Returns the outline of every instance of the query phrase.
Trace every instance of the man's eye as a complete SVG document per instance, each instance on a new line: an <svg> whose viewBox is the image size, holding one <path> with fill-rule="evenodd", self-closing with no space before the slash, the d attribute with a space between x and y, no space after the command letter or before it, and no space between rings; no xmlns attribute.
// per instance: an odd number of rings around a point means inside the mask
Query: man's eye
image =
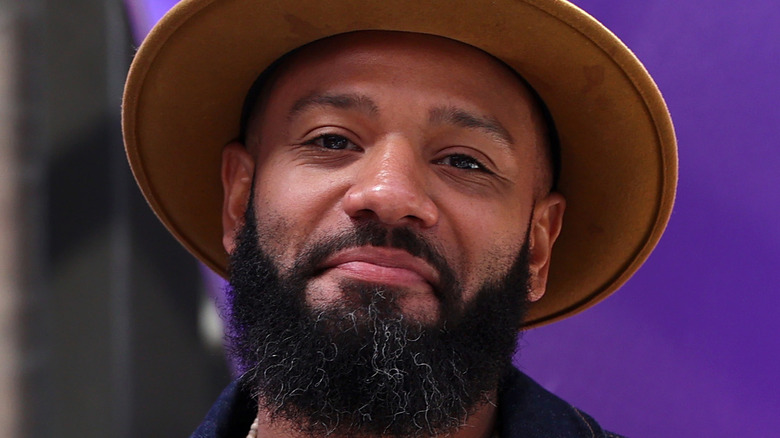
<svg viewBox="0 0 780 438"><path fill-rule="evenodd" d="M448 165L459 169L470 170L474 170L488 172L487 168L481 163L476 159L467 155L456 154L454 155L450 155L440 160L440 164Z"/></svg>
<svg viewBox="0 0 780 438"><path fill-rule="evenodd" d="M352 149L356 146L348 139L340 135L329 134L325 134L315 138L307 142L307 144L311 144L325 148L335 150Z"/></svg>

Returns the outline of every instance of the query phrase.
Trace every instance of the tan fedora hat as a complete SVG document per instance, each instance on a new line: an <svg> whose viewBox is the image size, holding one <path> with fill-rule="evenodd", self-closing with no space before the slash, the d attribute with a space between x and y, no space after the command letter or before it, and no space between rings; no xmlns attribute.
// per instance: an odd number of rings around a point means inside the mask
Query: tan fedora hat
<svg viewBox="0 0 780 438"><path fill-rule="evenodd" d="M156 214L175 237L200 260L222 276L226 275L227 255L222 247L220 162L222 147L238 135L242 103L255 78L272 62L290 50L323 37L358 30L396 30L440 35L475 46L506 62L528 80L548 106L560 134L562 167L559 188L568 200L564 228L554 250L547 294L532 306L524 326L531 327L562 319L599 302L623 284L647 258L664 230L673 206L677 175L676 143L672 123L660 92L640 62L610 31L571 3L557 0L187 0L174 7L155 27L139 49L128 76L123 103L123 130L128 158L137 182Z"/></svg>

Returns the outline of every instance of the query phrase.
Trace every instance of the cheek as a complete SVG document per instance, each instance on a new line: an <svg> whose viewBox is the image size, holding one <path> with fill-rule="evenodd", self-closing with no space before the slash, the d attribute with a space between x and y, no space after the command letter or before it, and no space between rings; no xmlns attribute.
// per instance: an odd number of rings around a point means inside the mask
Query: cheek
<svg viewBox="0 0 780 438"><path fill-rule="evenodd" d="M486 247L482 249L474 262L470 264L467 276L464 278L463 291L463 300L468 301L473 299L478 290L487 284L502 280L509 272L520 252L522 247L522 238L518 238L510 242L508 238L495 242L490 248Z"/></svg>
<svg viewBox="0 0 780 438"><path fill-rule="evenodd" d="M296 255L304 248L308 240L320 230L335 226L336 218L335 212L339 201L339 189L334 183L298 168L291 168L277 164L259 168L256 174L254 201L260 242L276 259L285 268L291 267Z"/></svg>
<svg viewBox="0 0 780 438"><path fill-rule="evenodd" d="M531 213L486 205L475 205L471 208L455 210L458 214L452 217L452 246L447 250L452 255L453 265L463 286L464 299L468 301L485 282L501 278L510 269L521 249L526 237L526 216Z"/></svg>

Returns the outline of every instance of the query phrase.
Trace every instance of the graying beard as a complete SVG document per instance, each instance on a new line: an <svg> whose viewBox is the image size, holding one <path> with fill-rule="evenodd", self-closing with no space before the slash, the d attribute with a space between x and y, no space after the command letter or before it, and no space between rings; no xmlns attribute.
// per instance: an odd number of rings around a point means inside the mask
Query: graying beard
<svg viewBox="0 0 780 438"><path fill-rule="evenodd" d="M302 378L310 373L300 367L307 365L297 359L299 350L306 348L301 341L296 348L284 348L278 346L294 339L293 328L288 329L288 335L275 340L268 335L255 356L260 360L248 373L252 382L274 382L279 385L272 395L263 390L259 403L271 416L272 420L287 420L305 434L349 434L360 430L361 426L374 421L370 413L372 404L380 403L387 408L393 407L393 419L385 428L383 435L393 434L391 428L404 423L404 436L417 436L432 435L461 426L470 412L463 397L453 397L452 393L442 394L430 363L422 361L420 353L410 353L407 346L421 339L421 334L411 334L413 327L420 328L420 324L407 322L403 316L389 317L381 312L376 297L365 309L349 311L340 322L332 323L331 308L315 312L316 325L326 324L325 330L338 330L343 334L367 329L359 325L364 322L370 327L373 343L364 346L372 350L370 358L372 384L383 390L373 392L373 397L353 412L339 411L332 405L328 396L321 397L323 404L315 411L304 413L295 410L294 398L306 394L312 387L329 394L331 382L321 364L350 358L340 358L338 346L332 342L328 351L319 351L318 378L304 383ZM404 390L405 374L397 364L406 357L410 357L423 378L421 388L425 408L414 412L409 412L410 394ZM465 375L467 370L458 368L455 358L451 358L448 363L458 380L461 394L467 394ZM384 299L380 291L375 291L379 300ZM283 357L279 356L285 351L289 352ZM458 417L452 412L461 412Z"/></svg>

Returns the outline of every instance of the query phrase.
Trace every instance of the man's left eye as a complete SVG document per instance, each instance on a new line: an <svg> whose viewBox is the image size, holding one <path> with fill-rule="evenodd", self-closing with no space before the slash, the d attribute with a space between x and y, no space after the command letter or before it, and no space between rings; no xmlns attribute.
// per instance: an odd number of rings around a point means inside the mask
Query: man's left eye
<svg viewBox="0 0 780 438"><path fill-rule="evenodd" d="M307 142L307 144L311 144L322 147L328 149L336 150L351 149L355 147L355 146L350 140L345 137L340 135L330 134L324 134L326 135L321 135Z"/></svg>
<svg viewBox="0 0 780 438"><path fill-rule="evenodd" d="M439 163L457 168L458 169L488 172L488 169L479 161L471 156L460 154L453 154L455 155L450 155L440 160Z"/></svg>

